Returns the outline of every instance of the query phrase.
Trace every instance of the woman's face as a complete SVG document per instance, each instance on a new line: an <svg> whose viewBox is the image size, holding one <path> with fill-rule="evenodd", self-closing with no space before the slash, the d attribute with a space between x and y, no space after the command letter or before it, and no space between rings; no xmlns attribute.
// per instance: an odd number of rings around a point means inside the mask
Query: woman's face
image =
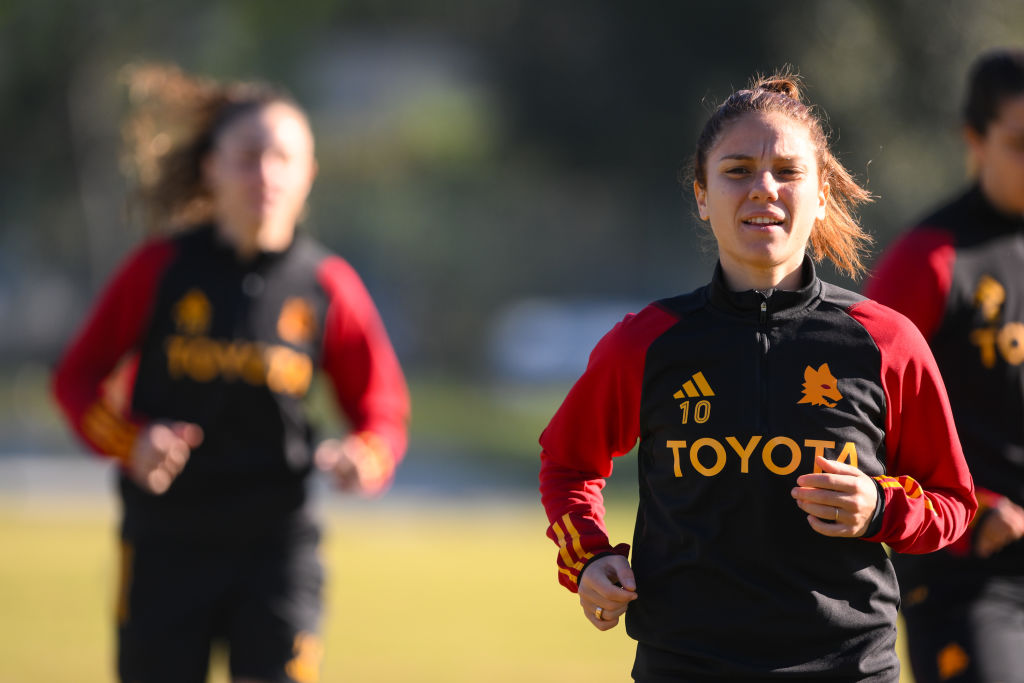
<svg viewBox="0 0 1024 683"><path fill-rule="evenodd" d="M243 115L221 132L204 164L205 178L212 198L219 227L235 239L247 243L258 238L261 244L266 236L270 238L271 248L281 242L290 243L295 224L303 210L316 172L313 140L306 118L292 106L285 103L273 103Z"/></svg>
<svg viewBox="0 0 1024 683"><path fill-rule="evenodd" d="M748 113L728 124L708 153L706 187L693 183L700 217L709 221L717 242L720 260L729 286L734 289L783 287L789 289L799 287L800 268L810 234L816 220L824 218L829 186L819 181L816 149L807 127L782 113Z"/></svg>
<svg viewBox="0 0 1024 683"><path fill-rule="evenodd" d="M1003 102L999 109L999 116L990 123L983 137L971 128L967 128L967 141L977 169L982 189L991 202L1006 213L1024 214L1024 93Z"/></svg>

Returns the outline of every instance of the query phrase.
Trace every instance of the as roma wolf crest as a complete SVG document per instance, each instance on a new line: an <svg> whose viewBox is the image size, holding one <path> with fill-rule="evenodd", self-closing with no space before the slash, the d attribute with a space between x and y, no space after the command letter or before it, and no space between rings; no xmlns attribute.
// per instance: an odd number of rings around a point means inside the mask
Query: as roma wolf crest
<svg viewBox="0 0 1024 683"><path fill-rule="evenodd" d="M823 363L817 370L808 365L804 371L803 396L797 404L808 403L812 405L823 405L829 407L835 407L838 401L844 398L838 389L838 380L833 376L827 363Z"/></svg>

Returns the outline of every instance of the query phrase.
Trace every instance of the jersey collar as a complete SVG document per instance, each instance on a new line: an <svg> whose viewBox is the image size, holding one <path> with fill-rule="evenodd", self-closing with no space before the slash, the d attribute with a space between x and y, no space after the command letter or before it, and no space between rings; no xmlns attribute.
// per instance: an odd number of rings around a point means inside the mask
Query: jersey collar
<svg viewBox="0 0 1024 683"><path fill-rule="evenodd" d="M817 277L813 263L809 257L805 256L801 268L801 280L803 284L798 290L773 290L767 295L755 290L733 291L728 288L720 262L716 266L712 280L708 287L710 302L713 307L731 315L758 320L764 312L770 317L785 317L798 314L820 295L821 282ZM766 310L761 311L763 302Z"/></svg>
<svg viewBox="0 0 1024 683"><path fill-rule="evenodd" d="M1011 232L1024 232L1024 215L1009 214L1000 210L990 202L981 190L980 186L976 184L967 192L967 200L974 208L979 216L984 219L982 225L990 226L993 231L998 233Z"/></svg>

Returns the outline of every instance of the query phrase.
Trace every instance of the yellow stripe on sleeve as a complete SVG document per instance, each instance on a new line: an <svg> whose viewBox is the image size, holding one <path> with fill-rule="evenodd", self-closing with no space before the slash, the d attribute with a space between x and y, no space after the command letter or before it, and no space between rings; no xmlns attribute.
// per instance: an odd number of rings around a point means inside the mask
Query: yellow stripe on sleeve
<svg viewBox="0 0 1024 683"><path fill-rule="evenodd" d="M563 521L569 533L573 543L573 547L578 558L585 561L594 555L583 550L579 533L575 528L571 521L569 514L567 512L563 517Z"/></svg>
<svg viewBox="0 0 1024 683"><path fill-rule="evenodd" d="M83 417L83 430L89 438L106 451L113 447L117 442L120 435L115 424L113 424L108 415L104 414L97 406L92 406Z"/></svg>
<svg viewBox="0 0 1024 683"><path fill-rule="evenodd" d="M138 428L109 410L101 401L97 401L88 408L82 418L82 432L104 452L124 462L128 459L137 434Z"/></svg>
<svg viewBox="0 0 1024 683"><path fill-rule="evenodd" d="M919 484L912 477L907 477L903 487L909 497L914 498L921 497L923 491Z"/></svg>
<svg viewBox="0 0 1024 683"><path fill-rule="evenodd" d="M562 559L563 563L566 567L580 569L583 564L573 561L569 552L564 532L556 522L551 525L558 539L559 553Z"/></svg>

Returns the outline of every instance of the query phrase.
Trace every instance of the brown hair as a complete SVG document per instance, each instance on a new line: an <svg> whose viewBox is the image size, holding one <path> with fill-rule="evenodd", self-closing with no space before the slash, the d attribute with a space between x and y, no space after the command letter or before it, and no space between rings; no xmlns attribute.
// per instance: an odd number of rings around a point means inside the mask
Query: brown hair
<svg viewBox="0 0 1024 683"><path fill-rule="evenodd" d="M972 66L968 79L968 86L964 106L964 119L967 125L974 129L978 134L984 136L990 123L998 118L1002 104L1007 99L1024 94L1024 49L1006 49L993 49L979 56Z"/></svg>
<svg viewBox="0 0 1024 683"><path fill-rule="evenodd" d="M124 67L121 76L127 88L129 112L122 130L123 141L122 170L133 189L128 208L140 210L142 220L150 231L162 231L195 225L211 218L210 196L201 176L203 160L213 148L220 134L232 123L245 114L278 102L288 104L305 117L305 111L281 89L263 82L240 82L221 83L203 77L188 75L174 65L143 64Z"/></svg>
<svg viewBox="0 0 1024 683"><path fill-rule="evenodd" d="M860 186L832 153L822 119L814 109L803 102L800 90L801 80L798 74L784 70L772 75L755 77L749 88L734 92L718 107L706 123L697 141L693 162L693 178L701 188L706 188L708 154L728 124L745 114L778 112L805 126L816 149L819 181L830 186L824 219L816 221L809 238L810 254L817 261L827 257L839 269L854 278L864 272L862 257L872 238L858 224L854 211L859 204L871 201L871 194Z"/></svg>

